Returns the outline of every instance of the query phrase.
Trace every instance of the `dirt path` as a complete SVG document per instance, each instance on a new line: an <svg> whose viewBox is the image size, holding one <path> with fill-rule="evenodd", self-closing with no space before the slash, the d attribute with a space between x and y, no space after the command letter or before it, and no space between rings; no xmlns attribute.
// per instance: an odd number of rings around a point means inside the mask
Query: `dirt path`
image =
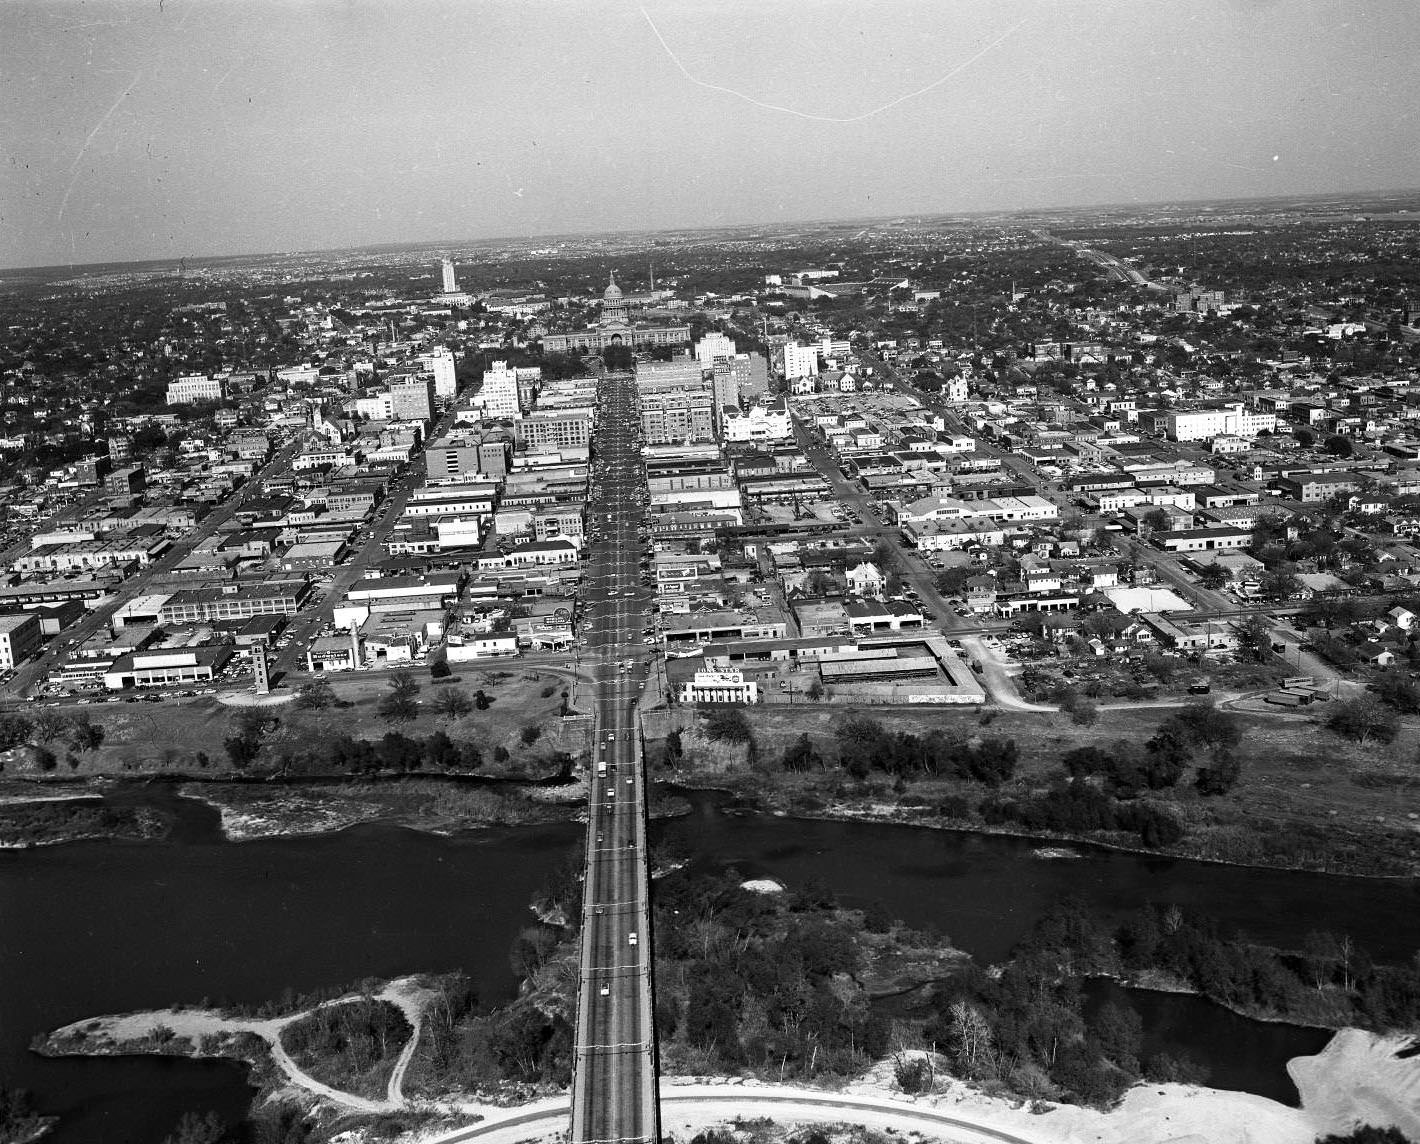
<svg viewBox="0 0 1420 1144"><path fill-rule="evenodd" d="M1020 697L1010 666L977 636L962 636L961 642L969 657L981 665L980 679L994 702L1004 710L1013 711L1058 714L1060 709L1055 705L1032 703ZM1015 675L1021 671L1020 665L1015 665Z"/></svg>

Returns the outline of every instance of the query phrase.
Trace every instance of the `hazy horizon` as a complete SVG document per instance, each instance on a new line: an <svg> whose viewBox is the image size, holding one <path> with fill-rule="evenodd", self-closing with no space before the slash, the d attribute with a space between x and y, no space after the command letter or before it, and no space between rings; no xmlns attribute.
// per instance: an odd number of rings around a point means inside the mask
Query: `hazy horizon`
<svg viewBox="0 0 1420 1144"><path fill-rule="evenodd" d="M160 4L15 1L0 8L0 88L9 161L0 184L0 265L8 269L667 230L1394 191L1419 186L1420 14L1412 0L1220 0L1185 10L1143 0L908 0L871 6L845 2L640 4L618 0L569 5L421 0L406 5L165 0Z"/></svg>

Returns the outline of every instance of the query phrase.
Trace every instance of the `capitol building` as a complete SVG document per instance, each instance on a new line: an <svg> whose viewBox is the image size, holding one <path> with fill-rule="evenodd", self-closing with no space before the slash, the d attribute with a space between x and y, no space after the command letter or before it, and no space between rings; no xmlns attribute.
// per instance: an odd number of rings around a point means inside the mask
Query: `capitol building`
<svg viewBox="0 0 1420 1144"><path fill-rule="evenodd" d="M585 352L599 353L612 346L619 345L634 349L661 346L689 345L691 340L690 326L686 325L653 327L633 325L630 320L630 307L652 304L670 298L673 292L652 290L643 294L627 294L617 285L613 271L602 296L600 321L594 326L582 330L565 333L544 335L542 342L544 352L566 353L578 348Z"/></svg>

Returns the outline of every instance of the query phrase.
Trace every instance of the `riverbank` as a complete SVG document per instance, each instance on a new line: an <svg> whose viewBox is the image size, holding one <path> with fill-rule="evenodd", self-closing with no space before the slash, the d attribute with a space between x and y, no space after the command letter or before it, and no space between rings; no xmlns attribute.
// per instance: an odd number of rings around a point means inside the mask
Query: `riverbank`
<svg viewBox="0 0 1420 1144"><path fill-rule="evenodd" d="M181 795L208 804L220 813L223 836L232 841L329 833L364 823L385 822L435 834L447 834L480 827L534 825L575 820L585 809L585 787L577 783L555 786L465 783L434 777L413 776L377 782L354 781L337 783L183 783Z"/></svg>
<svg viewBox="0 0 1420 1144"><path fill-rule="evenodd" d="M1317 873L1395 880L1420 877L1420 826L1407 825L1369 835L1363 823L1351 827L1339 821L1322 834L1303 834L1301 842L1266 844L1267 837L1282 838L1292 826L1282 821L1260 822L1249 828L1237 807L1210 806L1195 800L1178 804L1159 799L1157 804L1178 816L1185 830L1181 839L1147 848L1134 832L1037 829L983 821L974 806L993 792L978 784L942 779L916 780L897 787L885 780L855 782L835 770L800 774L771 766L748 769L682 767L662 772L663 782L692 791L716 792L733 797L738 810L800 819L899 825L1074 845L1156 857L1172 857L1235 867ZM1256 837L1244 845L1238 840L1250 828Z"/></svg>
<svg viewBox="0 0 1420 1144"><path fill-rule="evenodd" d="M152 807L104 805L98 796L69 794L59 797L48 797L32 801L10 800L0 805L0 849L17 849L96 839L155 841L166 836L171 826L171 818Z"/></svg>
<svg viewBox="0 0 1420 1144"><path fill-rule="evenodd" d="M491 826L519 826L585 820L585 780L550 786L542 782L417 773L369 780L231 782L188 779L174 789L220 812L223 835L231 841L331 833L362 824L385 822L438 835ZM998 836L1048 843L1038 855L1047 860L1076 856L1068 847L1105 850L1151 857L1169 857L1230 867L1332 874L1394 881L1420 876L1420 852L1405 868L1379 871L1339 866L1315 854L1313 861L1218 856L1203 837L1192 832L1176 843L1147 848L1133 834L1023 829L960 816L951 784L914 783L902 792L880 782L841 798L848 785L833 776L805 776L773 771L681 770L661 776L671 790L718 793L735 800L729 813L756 813L802 820L911 826L972 835ZM105 797L140 789L146 781L107 778L11 783L0 789L0 849L104 838L155 840L165 836L169 823L162 813L127 805L121 812L98 806ZM652 799L651 818L660 819L686 814L689 806L672 793Z"/></svg>
<svg viewBox="0 0 1420 1144"><path fill-rule="evenodd" d="M1141 1140L1206 1141L1210 1144L1312 1144L1322 1134L1348 1131L1357 1123L1396 1127L1410 1137L1420 1136L1420 1054L1407 1053L1411 1039L1342 1029L1318 1056L1295 1058L1287 1066L1301 1096L1300 1109L1245 1093L1179 1084L1136 1083L1110 1111L997 1096L950 1075L947 1059L920 1050L897 1053L857 1076L834 1085L776 1085L743 1077L669 1076L663 1079L664 1124L669 1131L701 1131L732 1118L765 1115L780 1123L849 1123L902 1131L947 1124L1019 1144L1136 1144ZM320 1010L354 1000L354 994L276 1019L234 1018L213 1010L168 1009L85 1020L55 1030L36 1050L49 1055L102 1056L141 1053L234 1057L254 1064L263 1099L294 1101L327 1126L360 1131L416 1110L431 1118L426 1125L398 1137L413 1144L445 1144L470 1139L495 1140L503 1125L516 1123L522 1139L548 1139L565 1128L565 1096L511 1105L463 1093L445 1093L435 1102L415 1101L404 1091L404 1076L438 994L422 977L394 979L370 996L399 1007L413 1031L396 1053L382 1096L363 1096L322 1083L295 1062L283 1045L282 1031ZM904 1095L897 1079L899 1064L921 1061L929 1078L925 1091ZM546 1109L546 1124L525 1114Z"/></svg>
<svg viewBox="0 0 1420 1144"><path fill-rule="evenodd" d="M667 762L670 781L753 790L766 808L811 814L834 802L951 808L950 816L974 827L986 824L979 808L983 800L1034 802L1061 783L1065 756L1081 747L1137 753L1174 711L1133 707L1104 711L1089 725L1076 725L1064 714L988 710L981 712L884 706L853 709L806 703L745 708L744 716L756 747L751 763L742 744L708 740L695 711L679 709L647 729L649 759ZM1183 829L1183 838L1158 846L1159 853L1242 865L1360 875L1420 877L1420 812L1399 796L1417 789L1412 765L1420 720L1407 720L1403 735L1392 744L1358 744L1338 737L1311 720L1281 721L1271 717L1223 711L1240 737L1233 753L1241 772L1226 794L1203 796L1194 785L1196 767L1206 762L1206 751L1196 751L1176 785L1145 791L1145 801L1167 812ZM964 744L990 739L1013 744L1013 763L1000 786L910 767L899 777L872 763L860 780L839 767L845 721L877 722L887 732ZM802 750L806 741L811 753L784 766L785 753ZM675 750L667 754L665 734L678 730ZM1091 842L1125 841L1102 835L1085 835Z"/></svg>

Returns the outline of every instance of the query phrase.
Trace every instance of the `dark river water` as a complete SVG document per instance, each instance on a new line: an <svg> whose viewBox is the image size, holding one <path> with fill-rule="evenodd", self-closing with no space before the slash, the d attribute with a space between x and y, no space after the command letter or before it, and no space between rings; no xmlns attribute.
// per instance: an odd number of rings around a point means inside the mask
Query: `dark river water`
<svg viewBox="0 0 1420 1144"><path fill-rule="evenodd" d="M84 1017L206 999L258 1002L295 990L414 972L463 969L486 1000L506 999L516 987L506 952L518 929L530 921L529 897L583 835L575 824L475 831L447 839L376 824L325 836L233 843L221 841L215 811L158 790L141 794L180 813L174 837L160 843L81 843L0 853L0 1084L29 1088L45 1110L63 1116L55 1144L158 1144L185 1110L215 1109L230 1120L240 1118L249 1098L241 1065L156 1058L45 1060L26 1050L33 1035ZM694 797L691 815L656 825L652 839L701 863L794 882L816 879L856 906L876 900L914 926L933 926L985 962L1002 958L1049 904L1070 893L1101 909L1121 913L1147 901L1174 902L1268 941L1295 942L1318 926L1347 930L1378 960L1400 960L1420 948L1420 885L1253 870L1085 850L1075 860L1043 860L1029 841L891 826L801 821L724 812L713 798ZM1325 1034L1245 1021L1196 999L1132 994L1157 1048L1183 1049L1213 1065L1212 1083L1294 1100L1280 1063L1324 1044Z"/></svg>

